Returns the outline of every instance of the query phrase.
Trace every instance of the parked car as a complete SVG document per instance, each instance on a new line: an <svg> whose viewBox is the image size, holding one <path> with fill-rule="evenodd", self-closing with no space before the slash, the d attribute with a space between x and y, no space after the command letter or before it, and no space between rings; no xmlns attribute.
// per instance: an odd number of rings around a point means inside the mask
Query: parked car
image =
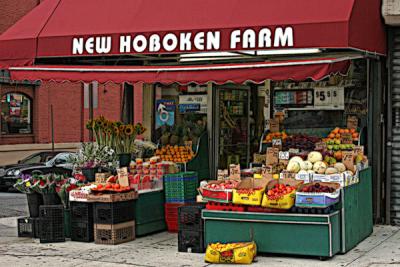
<svg viewBox="0 0 400 267"><path fill-rule="evenodd" d="M69 163L69 158L74 156L77 154L73 152L63 151L45 151L41 152L35 153L21 160L19 160L17 164L2 166L0 166L0 190L7 190L11 188L17 180L21 174L30 174L34 171L38 171L44 174L53 173L71 175L73 170L73 167L71 163Z"/></svg>

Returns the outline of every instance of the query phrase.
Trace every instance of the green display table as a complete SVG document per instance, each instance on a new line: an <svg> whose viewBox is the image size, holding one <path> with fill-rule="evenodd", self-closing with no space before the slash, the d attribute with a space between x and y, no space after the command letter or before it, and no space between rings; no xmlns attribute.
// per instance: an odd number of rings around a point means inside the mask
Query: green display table
<svg viewBox="0 0 400 267"><path fill-rule="evenodd" d="M162 231L166 229L166 225L164 217L164 191L160 190L161 191L153 191L144 193L140 193L138 198L135 202L135 226L136 236L141 236L156 232Z"/></svg>
<svg viewBox="0 0 400 267"><path fill-rule="evenodd" d="M264 213L238 212L217 211L203 210L202 215L204 221L205 243L249 241L253 239L257 243L257 252L270 253L292 254L325 257L331 257L341 251L341 242L340 215L339 211L326 215L296 214Z"/></svg>
<svg viewBox="0 0 400 267"><path fill-rule="evenodd" d="M341 215L342 235L341 252L345 253L355 247L359 243L370 235L373 231L373 218L372 195L372 180L371 169L368 168L359 172L360 182L344 188L341 193Z"/></svg>

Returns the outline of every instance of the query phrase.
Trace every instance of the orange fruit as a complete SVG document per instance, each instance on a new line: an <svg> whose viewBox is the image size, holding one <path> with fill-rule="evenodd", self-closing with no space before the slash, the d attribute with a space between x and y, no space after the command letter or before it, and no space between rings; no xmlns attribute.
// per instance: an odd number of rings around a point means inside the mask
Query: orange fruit
<svg viewBox="0 0 400 267"><path fill-rule="evenodd" d="M344 129L340 129L339 132L340 134L344 133Z"/></svg>
<svg viewBox="0 0 400 267"><path fill-rule="evenodd" d="M340 134L336 134L335 137L335 138L339 139L341 137Z"/></svg>
<svg viewBox="0 0 400 267"><path fill-rule="evenodd" d="M352 133L352 134L356 132L356 130L354 129L350 129L350 133Z"/></svg>
<svg viewBox="0 0 400 267"><path fill-rule="evenodd" d="M349 129L345 129L344 132L345 133L349 133L351 131Z"/></svg>

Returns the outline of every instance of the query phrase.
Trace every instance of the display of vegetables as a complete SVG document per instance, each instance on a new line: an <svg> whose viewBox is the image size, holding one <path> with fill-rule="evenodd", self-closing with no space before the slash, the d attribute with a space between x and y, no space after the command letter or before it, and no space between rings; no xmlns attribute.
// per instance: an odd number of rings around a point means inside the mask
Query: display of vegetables
<svg viewBox="0 0 400 267"><path fill-rule="evenodd" d="M301 151L313 151L315 148L315 143L321 142L321 138L313 136L304 135L298 134L296 134L288 137L283 144L282 148L286 151L290 149L291 148L295 149L299 149Z"/></svg>
<svg viewBox="0 0 400 267"><path fill-rule="evenodd" d="M165 161L171 161L177 163L185 163L191 160L194 156L194 152L187 146L176 146L167 145L163 147L158 149L157 149L155 154L156 156L160 156L161 159Z"/></svg>
<svg viewBox="0 0 400 267"><path fill-rule="evenodd" d="M340 140L342 136L342 134L346 134L350 133L352 135L352 139L355 141L358 141L359 137L359 133L354 129L341 128L337 127L336 128L332 130L328 136L328 140Z"/></svg>
<svg viewBox="0 0 400 267"><path fill-rule="evenodd" d="M276 200L279 199L285 195L290 193L295 192L295 187L282 184L276 184L273 188L267 191L267 195L268 199L272 200Z"/></svg>
<svg viewBox="0 0 400 267"><path fill-rule="evenodd" d="M319 183L314 183L316 184L307 185L302 188L301 188L300 192L315 193L332 193L336 191L336 189L332 187L324 185L322 185Z"/></svg>
<svg viewBox="0 0 400 267"><path fill-rule="evenodd" d="M282 139L282 141L285 141L288 137L288 135L284 132L277 132L273 133L268 133L265 138L264 142L269 143L273 142L272 141L272 139Z"/></svg>
<svg viewBox="0 0 400 267"><path fill-rule="evenodd" d="M226 180L226 181L219 183L208 183L205 187L205 188L213 190L221 190L232 189L236 188L239 182L234 180Z"/></svg>

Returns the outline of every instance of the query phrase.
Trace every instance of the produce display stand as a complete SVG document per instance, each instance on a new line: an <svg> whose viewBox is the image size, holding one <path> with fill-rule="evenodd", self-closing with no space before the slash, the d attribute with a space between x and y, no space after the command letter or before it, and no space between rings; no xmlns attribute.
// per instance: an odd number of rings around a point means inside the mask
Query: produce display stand
<svg viewBox="0 0 400 267"><path fill-rule="evenodd" d="M135 200L135 226L136 236L142 236L156 232L162 231L166 229L166 225L164 217L164 190L157 190L143 193L139 193L139 197Z"/></svg>
<svg viewBox="0 0 400 267"><path fill-rule="evenodd" d="M229 211L219 211L203 210L202 216L204 221L205 244L220 242L225 243L243 241L256 241L258 252L267 253L290 254L312 256L317 256L322 258L331 257L338 253L346 253L371 234L373 229L372 212L372 184L371 169L367 168L359 172L360 182L341 189L341 200L339 204L340 208L329 214L272 213L237 212Z"/></svg>
<svg viewBox="0 0 400 267"><path fill-rule="evenodd" d="M373 230L372 192L372 177L371 168L367 168L359 172L359 183L348 186L343 188L341 194L341 201L342 205L341 210L342 240L342 247L341 252L346 253L371 234Z"/></svg>
<svg viewBox="0 0 400 267"><path fill-rule="evenodd" d="M205 244L220 242L225 243L243 241L251 241L252 239L257 243L257 252L268 253L291 254L325 257L331 257L340 251L340 212L338 211L326 215L265 213L216 211L203 210L202 216L204 220Z"/></svg>

